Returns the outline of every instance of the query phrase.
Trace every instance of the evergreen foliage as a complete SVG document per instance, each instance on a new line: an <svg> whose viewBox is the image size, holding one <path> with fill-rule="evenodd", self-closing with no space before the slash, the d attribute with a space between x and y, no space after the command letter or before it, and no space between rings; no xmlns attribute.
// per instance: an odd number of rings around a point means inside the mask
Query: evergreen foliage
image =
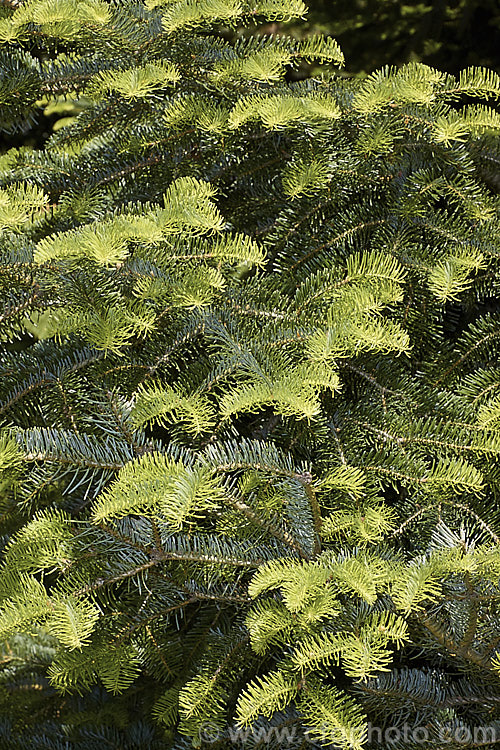
<svg viewBox="0 0 500 750"><path fill-rule="evenodd" d="M494 300L499 290L499 200L494 188L498 149L500 77L484 68L468 68L458 78L419 64L379 70L363 81L349 82L332 74L288 84L285 74L305 59L342 66L342 54L332 39L257 37L231 45L215 33L220 26L303 16L302 0L151 0L145 5L124 0L29 0L16 8L3 6L0 33L2 127L12 132L37 116L49 100L86 97L89 104L40 151L13 148L0 156L1 420L0 739L5 748L281 747L366 747L369 725L426 727L429 747L463 748L462 733L480 726L499 733L500 417L500 321ZM421 747L409 733L397 747Z"/></svg>

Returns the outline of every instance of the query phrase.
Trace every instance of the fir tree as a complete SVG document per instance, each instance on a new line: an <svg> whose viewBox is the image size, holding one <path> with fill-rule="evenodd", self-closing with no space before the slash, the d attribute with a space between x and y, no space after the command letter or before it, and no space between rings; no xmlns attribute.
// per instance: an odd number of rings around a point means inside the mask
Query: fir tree
<svg viewBox="0 0 500 750"><path fill-rule="evenodd" d="M285 20L305 14L301 0L187 0L146 3L58 0L29 0L16 8L3 6L0 33L2 128L24 128L49 103L78 100L81 113L51 136L44 150L10 149L0 157L1 481L2 564L0 594L2 748L265 747L387 746L387 738L369 735L369 725L425 728L429 747L493 747L500 731L499 508L500 401L498 287L499 200L495 190L500 118L493 106L500 93L500 78L486 69L466 69L458 79L420 64L382 69L363 81L348 82L332 74L288 84L285 73L305 59L342 66L342 53L330 38L256 37L231 44L217 30L262 19ZM394 747L422 747L421 738L409 730Z"/></svg>

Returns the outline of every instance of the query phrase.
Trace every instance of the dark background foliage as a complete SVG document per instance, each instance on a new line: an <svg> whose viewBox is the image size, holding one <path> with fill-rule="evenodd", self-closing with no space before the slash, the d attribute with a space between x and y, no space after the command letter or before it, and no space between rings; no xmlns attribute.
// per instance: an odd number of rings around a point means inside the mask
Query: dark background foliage
<svg viewBox="0 0 500 750"><path fill-rule="evenodd" d="M497 0L428 0L409 2L394 0L309 0L308 19L293 30L297 34L322 33L334 36L340 44L346 59L346 72L353 74L369 73L384 65L396 65L411 61L418 61L455 74L464 67L475 65L497 68L499 60L500 24L500 5Z"/></svg>

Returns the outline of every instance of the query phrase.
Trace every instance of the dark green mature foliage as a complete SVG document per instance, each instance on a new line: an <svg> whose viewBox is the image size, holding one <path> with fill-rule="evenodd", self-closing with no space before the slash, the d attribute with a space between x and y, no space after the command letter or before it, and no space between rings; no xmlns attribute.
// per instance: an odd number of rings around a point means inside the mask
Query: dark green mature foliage
<svg viewBox="0 0 500 750"><path fill-rule="evenodd" d="M11 150L0 158L2 328L0 442L2 551L0 600L2 746L11 748L306 747L386 745L369 727L419 727L427 732L428 746L458 747L494 744L499 719L499 534L500 374L497 367L500 321L493 302L498 290L498 198L494 191L500 117L491 106L500 94L500 78L485 69L468 69L458 79L421 65L381 70L361 83L328 76L287 85L284 73L304 59L340 65L342 56L333 40L254 39L232 46L209 33L219 24L300 16L305 8L296 2L212 0L140 4L43 0L24 4L1 22L2 112L4 128L20 127L51 99L84 95L89 103L76 120L53 135L44 151ZM422 747L413 730L399 737L398 747Z"/></svg>

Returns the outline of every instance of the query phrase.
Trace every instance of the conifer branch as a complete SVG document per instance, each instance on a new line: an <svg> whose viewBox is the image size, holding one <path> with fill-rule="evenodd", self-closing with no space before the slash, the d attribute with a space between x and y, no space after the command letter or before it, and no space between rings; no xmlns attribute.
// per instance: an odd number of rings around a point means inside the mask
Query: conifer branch
<svg viewBox="0 0 500 750"><path fill-rule="evenodd" d="M400 725L430 727L430 743L448 726L497 726L500 708L493 689L500 672L499 508L500 399L498 314L498 204L494 168L498 161L500 77L477 67L455 77L418 63L382 68L363 78L328 75L290 81L288 73L303 65L343 65L342 55L334 39L245 34L250 21L283 21L306 12L302 0L120 0L32 0L3 9L0 20L1 129L25 134L45 114L57 123L41 148L10 148L0 155L0 293L4 297L0 359L0 624L0 716L11 716L22 746L51 745L56 724L78 745L88 737L126 747L136 737L178 748L204 744L202 730L212 723L229 745L236 718L244 747L283 727L294 727L294 743L337 744L348 750L364 747L368 723L384 730L397 714Z"/></svg>
<svg viewBox="0 0 500 750"><path fill-rule="evenodd" d="M491 673L495 673L490 659L482 655L468 645L462 646L447 635L445 629L437 619L427 614L423 614L418 618L424 626L433 636L440 645L444 647L449 654L453 657L460 657L473 664L482 668Z"/></svg>

